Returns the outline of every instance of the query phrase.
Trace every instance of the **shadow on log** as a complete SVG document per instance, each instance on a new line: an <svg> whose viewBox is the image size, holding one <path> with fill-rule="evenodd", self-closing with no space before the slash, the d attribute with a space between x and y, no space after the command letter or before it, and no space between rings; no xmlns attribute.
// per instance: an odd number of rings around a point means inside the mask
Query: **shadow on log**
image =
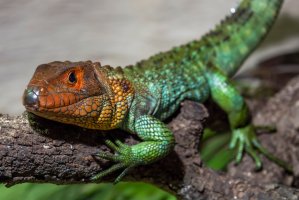
<svg viewBox="0 0 299 200"><path fill-rule="evenodd" d="M175 150L164 159L151 165L140 166L132 170L123 180L128 181L142 181L152 183L176 195L181 199L284 199L298 199L299 193L298 187L299 163L299 77L294 79L279 93L267 102L249 102L255 114L254 123L262 125L277 125L277 134L263 134L259 136L263 145L277 156L288 161L294 166L295 175L288 174L274 164L263 158L264 170L254 173L254 163L246 155L240 166L231 165L227 173L218 173L203 166L198 153L198 147L203 129L203 125L209 114L207 110L203 105L189 101L183 102L181 109L177 116L168 123L176 138ZM0 181L10 186L18 183L31 182L43 182L60 184L81 183L88 183L90 177L112 165L106 161L94 159L91 155L101 150L110 151L104 144L104 139L119 139L128 144L134 144L138 142L138 138L118 130L106 132L95 131L62 124L43 119L30 114L16 117L11 117L7 115L1 115L0 120ZM112 182L118 174L112 174L101 181ZM28 117L31 123L32 129L29 125Z"/></svg>

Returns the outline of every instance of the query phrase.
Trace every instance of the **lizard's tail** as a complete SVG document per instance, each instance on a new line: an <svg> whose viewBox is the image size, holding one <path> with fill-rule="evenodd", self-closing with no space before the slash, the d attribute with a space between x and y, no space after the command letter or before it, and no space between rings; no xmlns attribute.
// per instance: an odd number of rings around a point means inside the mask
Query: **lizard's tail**
<svg viewBox="0 0 299 200"><path fill-rule="evenodd" d="M242 0L237 9L233 10L231 15L227 17L211 31L199 40L195 40L184 45L174 48L169 51L157 54L136 64L136 67L141 70L145 70L149 69L159 71L163 71L163 67L169 69L169 66L176 66L181 69L183 68L188 71L178 73L189 73L196 74L197 71L207 70L211 66L216 67L229 76L233 76L242 63L257 46L266 35L276 18L282 4L283 0ZM173 74L178 70L170 70Z"/></svg>
<svg viewBox="0 0 299 200"><path fill-rule="evenodd" d="M207 67L210 65L216 66L226 74L230 76L234 75L240 66L248 56L257 46L269 31L278 14L283 1L284 0L243 0L236 10L232 9L232 14L224 20L213 30L204 36L202 40L194 43L198 43L200 47L200 59L203 65Z"/></svg>

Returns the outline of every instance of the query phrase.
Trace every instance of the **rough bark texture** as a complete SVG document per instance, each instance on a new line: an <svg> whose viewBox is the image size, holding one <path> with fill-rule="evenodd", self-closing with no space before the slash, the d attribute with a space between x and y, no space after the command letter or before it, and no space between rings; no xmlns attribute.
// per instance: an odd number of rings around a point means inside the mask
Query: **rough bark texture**
<svg viewBox="0 0 299 200"><path fill-rule="evenodd" d="M217 173L203 166L198 153L198 146L204 123L208 116L208 112L203 105L189 101L185 101L176 117L169 122L169 126L175 134L176 142L175 151L164 159L151 165L139 167L131 171L125 180L142 181L153 183L175 194L182 199L299 199L299 171L299 76L290 82L283 90L267 102L260 102L250 101L250 105L255 112L254 123L261 125L277 125L277 134L263 134L259 136L264 146L276 155L292 164L294 168L295 175L288 174L274 164L263 158L264 170L255 173L252 160L246 155L240 166L231 165L227 173ZM48 182L60 184L66 184L78 182L89 182L89 177L112 164L105 161L95 159L91 155L101 150L110 151L103 143L105 138L113 139L119 139L129 144L136 144L137 138L121 131L103 132L88 130L49 121L32 115L28 115L31 123L32 129L29 125L27 114L16 117L12 117L5 115L0 115L0 182L5 183L9 186L19 183L28 182ZM102 181L113 181L116 175L114 174Z"/></svg>

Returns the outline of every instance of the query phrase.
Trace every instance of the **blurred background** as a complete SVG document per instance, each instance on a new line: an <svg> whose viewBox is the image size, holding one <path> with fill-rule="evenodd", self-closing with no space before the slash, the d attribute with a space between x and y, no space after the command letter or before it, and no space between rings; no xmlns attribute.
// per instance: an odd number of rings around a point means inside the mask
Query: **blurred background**
<svg viewBox="0 0 299 200"><path fill-rule="evenodd" d="M225 15L229 13L231 8L236 6L239 0L183 0L120 0L116 1L104 0L89 0L85 1L75 0L0 0L0 95L0 109L1 113L18 114L24 111L21 101L21 95L27 83L30 79L37 65L57 60L63 61L68 60L75 61L86 60L99 61L103 64L109 64L113 66L123 66L134 63L151 55L199 37L215 26ZM299 0L286 0L278 20L270 35L263 44L245 64L247 66L253 66L257 60L278 52L289 51L299 47Z"/></svg>
<svg viewBox="0 0 299 200"><path fill-rule="evenodd" d="M37 65L57 60L63 61L68 60L75 61L86 60L99 61L103 64L108 64L114 66L123 66L134 63L151 55L199 37L213 27L238 4L239 0L186 0L182 1L178 0L88 0L84 1L74 0L0 0L0 112L14 115L21 114L24 110L21 101L21 96ZM299 49L299 0L286 0L279 17L269 36L246 62L242 70L254 67L259 60L284 52L291 52ZM22 194L26 193L29 199L33 199L31 195L38 191L45 196L52 197L53 194L68 193L72 190L78 193L90 194L95 188L99 191L106 191L107 199L115 199L109 192L117 190L106 186L97 187L93 185L86 186L73 186L69 190L64 186L24 184L8 190L0 186L0 199L11 199L13 194L20 196L25 199ZM144 191L145 197L156 192L162 195L153 199L173 199L174 197L147 185L141 184L123 184L117 189L119 193L133 188L134 194L138 194L137 190ZM17 199L16 195L12 199ZM6 196L2 198L1 194Z"/></svg>

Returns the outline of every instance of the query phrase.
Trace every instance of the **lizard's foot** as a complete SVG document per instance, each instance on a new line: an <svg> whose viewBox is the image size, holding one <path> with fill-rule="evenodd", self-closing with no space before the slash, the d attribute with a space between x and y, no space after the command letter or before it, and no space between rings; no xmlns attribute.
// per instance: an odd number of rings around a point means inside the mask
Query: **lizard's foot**
<svg viewBox="0 0 299 200"><path fill-rule="evenodd" d="M237 148L237 152L236 161L237 164L240 163L244 151L248 153L254 160L256 165L256 169L261 169L262 167L262 163L260 157L257 153L261 153L274 162L289 172L292 172L292 167L282 160L274 156L265 149L260 143L255 133L255 131L252 125L248 125L248 126L241 128L240 128L233 130L233 133L231 141L229 145L230 149Z"/></svg>
<svg viewBox="0 0 299 200"><path fill-rule="evenodd" d="M244 151L248 153L254 159L256 166L257 169L261 169L262 165L262 164L261 160L257 152L261 146L259 143L255 134L254 128L250 125L243 128L240 128L233 130L233 134L229 146L232 149L237 148L237 150L236 163L240 164L242 157Z"/></svg>
<svg viewBox="0 0 299 200"><path fill-rule="evenodd" d="M131 146L124 144L118 140L116 140L115 144L109 140L104 141L108 147L115 151L115 154L113 155L109 153L104 152L100 152L94 155L103 159L111 161L116 162L113 166L107 169L92 177L91 180L95 181L98 180L103 177L120 169L125 168L123 172L118 176L114 182L115 183L119 182L123 176L125 176L128 171L133 167L137 165L138 164L134 161L134 157L132 151Z"/></svg>

